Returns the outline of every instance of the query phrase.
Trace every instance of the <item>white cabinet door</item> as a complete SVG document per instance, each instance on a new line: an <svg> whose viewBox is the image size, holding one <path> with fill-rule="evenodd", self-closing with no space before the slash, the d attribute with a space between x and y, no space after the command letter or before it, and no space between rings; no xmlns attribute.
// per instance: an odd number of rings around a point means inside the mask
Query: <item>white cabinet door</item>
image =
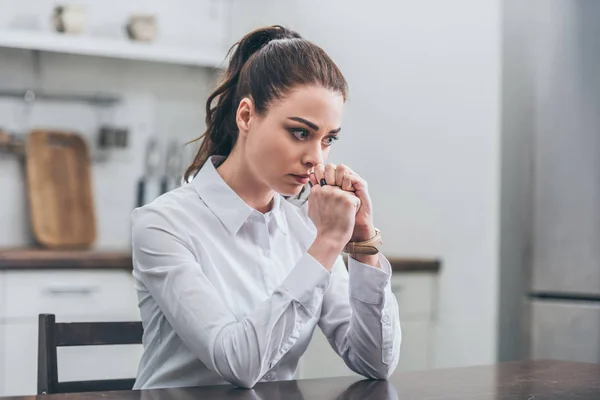
<svg viewBox="0 0 600 400"><path fill-rule="evenodd" d="M0 322L0 396L7 395L4 393L5 383L4 385L5 375L5 361L7 358L5 342L5 326Z"/></svg>
<svg viewBox="0 0 600 400"><path fill-rule="evenodd" d="M431 321L424 319L422 320L407 320L401 321L402 329L402 340L400 356L400 360L397 369L403 371L424 370L430 368Z"/></svg>
<svg viewBox="0 0 600 400"><path fill-rule="evenodd" d="M37 325L33 323L28 324L10 325L3 325L4 334L3 349L5 356L3 360L4 376L4 384L0 390L0 396L27 395L31 395L36 393L37 387Z"/></svg>
<svg viewBox="0 0 600 400"><path fill-rule="evenodd" d="M432 317L434 306L434 274L396 274L392 277L391 288L398 302L401 321L402 337L400 359L397 369L403 371L423 370L430 368L430 351L432 331Z"/></svg>
<svg viewBox="0 0 600 400"><path fill-rule="evenodd" d="M401 319L403 321L409 319L430 319L432 316L436 296L435 287L436 275L428 273L396 273L392 275L391 284L391 289L395 296L398 302Z"/></svg>
<svg viewBox="0 0 600 400"><path fill-rule="evenodd" d="M3 315L4 311L5 295L4 271L0 270L0 396L2 396L3 389L5 385L4 384L5 369L3 360L7 359L6 358L4 342L5 342L4 333L4 327L2 323Z"/></svg>

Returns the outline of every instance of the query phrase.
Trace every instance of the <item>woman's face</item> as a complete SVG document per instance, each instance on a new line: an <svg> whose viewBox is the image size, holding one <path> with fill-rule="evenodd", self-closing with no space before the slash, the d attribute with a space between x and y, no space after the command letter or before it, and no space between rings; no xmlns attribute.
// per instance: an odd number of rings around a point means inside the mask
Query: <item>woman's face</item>
<svg viewBox="0 0 600 400"><path fill-rule="evenodd" d="M290 91L283 99L274 101L268 107L265 115L259 116L251 112L244 130L239 133L245 137L244 143L247 162L251 173L273 190L283 195L297 195L308 182L308 175L317 163L323 163L327 158L332 147L340 134L344 100L341 94L318 86L303 86Z"/></svg>

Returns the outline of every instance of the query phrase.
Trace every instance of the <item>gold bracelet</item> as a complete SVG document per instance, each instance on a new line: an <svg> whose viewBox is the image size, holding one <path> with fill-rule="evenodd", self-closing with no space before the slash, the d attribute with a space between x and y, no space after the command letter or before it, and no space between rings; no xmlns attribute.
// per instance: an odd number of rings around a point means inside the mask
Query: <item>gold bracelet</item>
<svg viewBox="0 0 600 400"><path fill-rule="evenodd" d="M375 227L375 232L376 232L374 237L365 241L357 242L348 242L342 251L352 255L359 254L374 255L379 253L379 247L383 244L381 232Z"/></svg>

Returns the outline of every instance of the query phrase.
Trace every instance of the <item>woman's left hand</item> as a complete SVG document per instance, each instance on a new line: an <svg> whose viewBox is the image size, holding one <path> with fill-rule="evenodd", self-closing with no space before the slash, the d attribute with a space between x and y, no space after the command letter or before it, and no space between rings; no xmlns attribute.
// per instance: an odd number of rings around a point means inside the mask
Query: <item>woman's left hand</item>
<svg viewBox="0 0 600 400"><path fill-rule="evenodd" d="M337 186L346 191L353 192L360 200L361 204L355 218L355 225L351 241L363 241L368 240L375 236L375 231L373 221L372 203L368 191L368 186L366 181L347 166L342 164L338 165L332 164L319 164L315 166L314 173L310 175L310 180L313 185L320 184L323 179L326 185Z"/></svg>

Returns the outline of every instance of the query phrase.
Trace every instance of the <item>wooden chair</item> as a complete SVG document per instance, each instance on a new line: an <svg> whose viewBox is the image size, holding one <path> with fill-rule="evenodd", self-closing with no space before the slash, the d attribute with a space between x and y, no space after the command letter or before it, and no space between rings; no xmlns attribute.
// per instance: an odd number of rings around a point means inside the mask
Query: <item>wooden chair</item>
<svg viewBox="0 0 600 400"><path fill-rule="evenodd" d="M131 390L136 379L124 379L84 381L58 382L57 353L57 347L76 346L116 345L129 344L141 344L143 331L142 322L96 322L74 323L56 323L54 314L39 314L38 354L38 394L71 393L116 390Z"/></svg>

